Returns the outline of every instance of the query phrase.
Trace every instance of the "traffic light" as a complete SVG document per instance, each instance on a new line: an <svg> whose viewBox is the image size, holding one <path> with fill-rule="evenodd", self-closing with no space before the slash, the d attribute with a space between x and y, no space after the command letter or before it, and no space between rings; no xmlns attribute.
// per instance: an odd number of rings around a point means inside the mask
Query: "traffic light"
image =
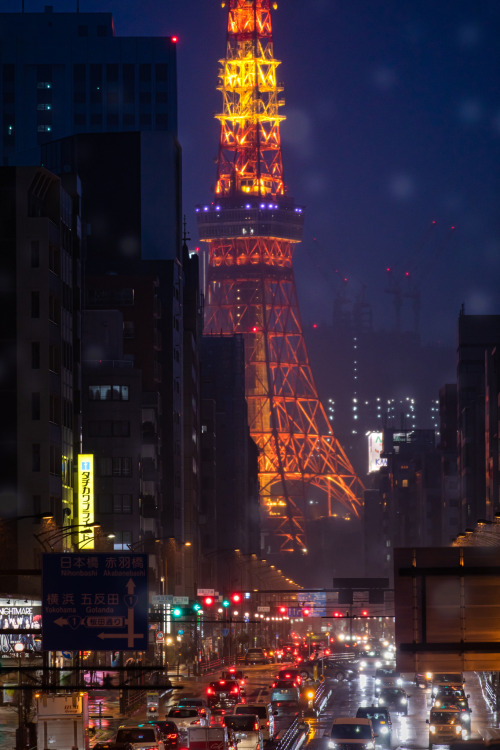
<svg viewBox="0 0 500 750"><path fill-rule="evenodd" d="M341 618L343 617L343 613L339 611L334 611L333 613L333 617L336 618Z"/></svg>
<svg viewBox="0 0 500 750"><path fill-rule="evenodd" d="M209 607L213 605L214 603L214 597L212 596L205 596L203 599L203 603L205 607Z"/></svg>
<svg viewBox="0 0 500 750"><path fill-rule="evenodd" d="M242 594L240 593L233 593L230 598L233 605L238 605L242 603L243 599Z"/></svg>
<svg viewBox="0 0 500 750"><path fill-rule="evenodd" d="M172 609L172 616L176 618L181 617L184 613L183 609L180 607L177 606Z"/></svg>
<svg viewBox="0 0 500 750"><path fill-rule="evenodd" d="M310 616L311 612L311 609L306 607L302 609L302 616L306 617Z"/></svg>
<svg viewBox="0 0 500 750"><path fill-rule="evenodd" d="M283 606L279 606L278 611L280 615L287 615L288 611L288 609L287 607L282 605Z"/></svg>
<svg viewBox="0 0 500 750"><path fill-rule="evenodd" d="M368 617L369 613L368 610L362 610L361 612L361 616L364 617Z"/></svg>
<svg viewBox="0 0 500 750"><path fill-rule="evenodd" d="M230 606L230 602L226 597L222 602L222 607L224 608L228 608Z"/></svg>
<svg viewBox="0 0 500 750"><path fill-rule="evenodd" d="M201 609L201 605L197 602L193 605L193 609L195 613L198 613Z"/></svg>

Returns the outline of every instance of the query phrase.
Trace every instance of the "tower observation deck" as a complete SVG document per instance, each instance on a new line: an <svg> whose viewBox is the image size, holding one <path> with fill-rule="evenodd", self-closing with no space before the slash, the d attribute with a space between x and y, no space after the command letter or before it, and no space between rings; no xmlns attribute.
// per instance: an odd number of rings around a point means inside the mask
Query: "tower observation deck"
<svg viewBox="0 0 500 750"><path fill-rule="evenodd" d="M292 264L293 248L302 239L304 211L287 193L283 178L280 134L282 87L275 76L279 63L273 53L270 0L229 0L226 57L221 62L218 87L223 97L223 113L216 115L221 125L215 194L213 202L196 207L200 239L209 245L204 335L242 335L245 342L245 385L251 434L259 449L259 472L263 526L266 548L273 553L307 549L306 531L307 521L339 512L339 504L350 515L359 515L362 486L333 432L317 393L304 342Z"/></svg>

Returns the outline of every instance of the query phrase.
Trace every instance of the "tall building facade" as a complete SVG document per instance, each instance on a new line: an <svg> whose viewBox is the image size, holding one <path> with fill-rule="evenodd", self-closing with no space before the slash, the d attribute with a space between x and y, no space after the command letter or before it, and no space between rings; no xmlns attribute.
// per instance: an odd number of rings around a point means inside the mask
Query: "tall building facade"
<svg viewBox="0 0 500 750"><path fill-rule="evenodd" d="M499 511L494 504L494 498L488 495L486 491L485 405L486 401L486 357L500 342L500 315L483 316L479 315L468 315L462 310L458 322L457 402L458 418L458 448L459 496L460 517L462 530L473 527L478 519L493 520L494 514Z"/></svg>
<svg viewBox="0 0 500 750"><path fill-rule="evenodd" d="M81 342L81 246L80 185L72 174L59 178L42 167L1 167L0 172L0 261L2 277L0 355L2 366L0 376L0 401L3 415L0 439L0 506L2 519L20 519L5 531L1 548L2 554L15 538L19 543L10 554L7 567L11 567L16 555L18 568L36 567L40 561L34 558L34 551L41 548L35 540L36 522L42 515L49 516L57 526L73 519L73 475L77 453L80 449L81 420L80 413L81 386L79 365Z"/></svg>
<svg viewBox="0 0 500 750"><path fill-rule="evenodd" d="M177 137L176 42L171 37L125 38L115 37L112 14L56 13L47 5L44 13L0 13L0 100L3 112L0 163L11 165L40 164L66 179L77 173L81 182L78 231L82 237L82 267L86 282L73 291L90 315L120 313L122 354L103 362L125 362L127 367L96 368L87 357L85 365L85 404L90 416L84 420L83 444L96 447L96 465L100 472L103 517L114 536L113 545L131 544L147 550L151 541L160 540L164 559L170 559L162 590L184 594L185 507L184 500L185 463L184 459L183 274L181 250L181 152ZM117 404L91 399L101 385L134 396ZM98 434L110 428L130 423L130 436ZM114 459L127 458L127 442L135 445L132 468ZM121 415L99 417L99 411L114 409ZM126 475L105 476L110 467ZM79 355L74 368L80 372ZM128 496L133 495L130 515ZM120 501L126 512L119 514Z"/></svg>

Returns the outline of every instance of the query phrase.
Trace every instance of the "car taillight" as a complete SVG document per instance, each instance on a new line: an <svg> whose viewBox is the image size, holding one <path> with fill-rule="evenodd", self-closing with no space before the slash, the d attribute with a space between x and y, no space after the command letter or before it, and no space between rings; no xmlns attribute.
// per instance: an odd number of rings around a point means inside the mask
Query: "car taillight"
<svg viewBox="0 0 500 750"><path fill-rule="evenodd" d="M176 733L169 733L171 734L167 734L167 739L173 740L177 738L178 736L178 734Z"/></svg>
<svg viewBox="0 0 500 750"><path fill-rule="evenodd" d="M193 720L191 723L191 725L198 725L200 724L200 720L198 718L197 720Z"/></svg>
<svg viewBox="0 0 500 750"><path fill-rule="evenodd" d="M214 694L214 690L210 687L209 686L206 690L206 692L209 696L210 695Z"/></svg>
<svg viewBox="0 0 500 750"><path fill-rule="evenodd" d="M238 694L239 690L240 689L236 686L233 688L232 688L230 692L233 694Z"/></svg>
<svg viewBox="0 0 500 750"><path fill-rule="evenodd" d="M259 723L255 723L254 726L254 731L259 731L260 728Z"/></svg>
<svg viewBox="0 0 500 750"><path fill-rule="evenodd" d="M269 726L270 724L269 719L266 723L266 726Z"/></svg>

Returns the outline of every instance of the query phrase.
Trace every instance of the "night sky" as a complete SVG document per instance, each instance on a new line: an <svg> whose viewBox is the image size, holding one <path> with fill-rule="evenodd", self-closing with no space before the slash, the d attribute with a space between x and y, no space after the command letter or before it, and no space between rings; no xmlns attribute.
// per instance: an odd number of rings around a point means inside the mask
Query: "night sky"
<svg viewBox="0 0 500 750"><path fill-rule="evenodd" d="M464 302L466 314L500 313L500 109L499 86L500 56L500 3L496 0L278 0L278 9L273 15L275 57L282 61L277 76L285 85L286 120L281 127L285 179L290 194L307 210L304 242L296 249L295 270L304 325L331 321L333 300L343 286L346 296L354 300L364 291L366 301L373 306L375 327L390 329L394 324L393 295L387 294L387 266L404 293L418 287L422 298L421 333L424 340L455 344L459 309ZM218 60L225 55L226 11L217 0L80 0L81 12L112 11L117 35L178 35L179 139L183 150L184 208L194 246L198 244L193 205L212 199L220 127L212 116L222 108L220 93L216 91ZM55 12L75 10L77 0L50 0ZM411 299L404 297L403 326L412 325ZM26 12L43 11L44 0L25 0ZM2 0L2 11L20 11L21 0Z"/></svg>

